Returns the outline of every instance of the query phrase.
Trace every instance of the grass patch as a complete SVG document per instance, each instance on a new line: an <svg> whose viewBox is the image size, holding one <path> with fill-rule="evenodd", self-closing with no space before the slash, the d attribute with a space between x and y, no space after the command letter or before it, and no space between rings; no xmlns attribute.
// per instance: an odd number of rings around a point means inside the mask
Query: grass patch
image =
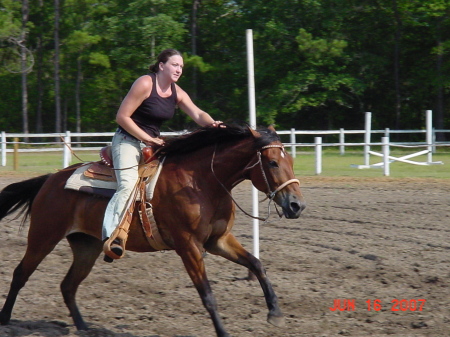
<svg viewBox="0 0 450 337"><path fill-rule="evenodd" d="M322 171L321 176L369 177L379 177L384 175L382 168L359 169L350 165L360 165L364 164L364 160L363 153L348 153L341 155L333 150L329 152L323 152L322 159ZM438 153L433 155L433 162L442 161L444 165L433 165L421 166L403 163L397 161L390 164L390 177L399 178L411 177L449 179L450 177L450 153ZM294 168L295 174L299 176L309 176L316 175L315 158L315 153L311 152L298 153L295 161ZM383 161L381 157L370 156L370 165ZM423 155L410 159L419 162L427 162L427 156ZM391 156L399 157L413 152L400 152L391 152Z"/></svg>
<svg viewBox="0 0 450 337"><path fill-rule="evenodd" d="M13 154L7 154L7 166L0 166L0 175L37 175L56 172L57 170L62 169L63 161L62 152L43 152L39 153L21 153L18 162L18 169L15 171L13 166L14 162ZM383 169L359 169L351 167L352 164L361 165L364 163L363 152L348 152L341 156L338 151L334 149L327 149L323 151L322 162L322 172L321 176L367 177L383 177ZM450 153L443 152L439 152L433 155L433 161L442 161L445 165L437 165L419 166L399 162L395 162L390 165L390 177L397 178L412 177L446 179L450 179ZM297 153L294 165L295 174L300 177L305 176L315 176L315 153L312 151L303 151ZM84 161L95 161L99 160L99 155L97 151L76 151L77 156ZM411 153L415 151L397 151L390 154L397 157ZM370 165L379 162L383 159L371 156ZM411 159L415 161L426 161L428 156L420 156ZM81 161L73 157L72 165L73 164Z"/></svg>
<svg viewBox="0 0 450 337"><path fill-rule="evenodd" d="M12 153L7 154L7 166L0 166L0 175L39 175L49 173L53 173L63 168L63 156L62 152L41 152L37 153L31 152L33 153L19 153L18 166L17 170L14 170L14 158ZM77 151L76 154L83 161L97 161L100 159L98 151ZM72 157L72 165L81 161L76 158Z"/></svg>

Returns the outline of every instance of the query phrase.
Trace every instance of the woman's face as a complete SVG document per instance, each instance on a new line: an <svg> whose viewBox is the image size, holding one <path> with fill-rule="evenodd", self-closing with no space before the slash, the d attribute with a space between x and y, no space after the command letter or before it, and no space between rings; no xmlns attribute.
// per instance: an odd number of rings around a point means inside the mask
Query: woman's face
<svg viewBox="0 0 450 337"><path fill-rule="evenodd" d="M169 77L173 82L177 82L180 77L182 73L183 67L184 66L183 59L181 56L177 55L173 55L168 59L166 63L160 63L160 70L164 75Z"/></svg>

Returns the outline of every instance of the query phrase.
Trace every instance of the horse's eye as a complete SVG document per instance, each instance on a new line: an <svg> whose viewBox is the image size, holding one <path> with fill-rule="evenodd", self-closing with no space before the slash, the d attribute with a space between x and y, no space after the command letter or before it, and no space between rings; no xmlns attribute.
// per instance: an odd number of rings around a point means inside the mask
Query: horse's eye
<svg viewBox="0 0 450 337"><path fill-rule="evenodd" d="M273 160L269 161L269 166L273 168L277 168L279 167L277 162Z"/></svg>

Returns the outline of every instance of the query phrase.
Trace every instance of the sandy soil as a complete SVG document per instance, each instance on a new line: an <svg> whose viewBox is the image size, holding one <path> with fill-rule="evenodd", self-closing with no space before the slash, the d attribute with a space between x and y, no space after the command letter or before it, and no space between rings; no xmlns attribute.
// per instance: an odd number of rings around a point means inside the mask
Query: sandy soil
<svg viewBox="0 0 450 337"><path fill-rule="evenodd" d="M274 286L286 317L286 327L278 328L265 322L267 312L262 291L257 283L246 281L247 271L223 259L210 255L206 257L207 271L226 326L230 334L237 337L294 336L330 337L335 336L450 336L450 298L449 294L450 258L450 181L386 178L366 179L308 177L302 180L303 190L308 206L301 218L294 220L271 218L270 223L261 224L260 257ZM60 295L59 286L70 264L71 253L66 242L61 242L39 267L19 295L10 325L0 326L0 336L71 337L77 336L146 337L215 336L212 324L177 255L173 252L143 254L128 252L125 258L108 265L99 259L93 271L80 287L77 297L80 309L90 327L88 332L77 332ZM24 253L26 244L26 230L19 232L19 220L3 221L0 226L0 301L4 301L14 269ZM234 233L247 249L252 250L252 221L238 210ZM244 183L235 188L234 194L245 209L250 210L250 184ZM349 301L346 310L330 310L337 299ZM19 178L2 176L0 180L0 189ZM381 310L375 310L374 302L381 305Z"/></svg>

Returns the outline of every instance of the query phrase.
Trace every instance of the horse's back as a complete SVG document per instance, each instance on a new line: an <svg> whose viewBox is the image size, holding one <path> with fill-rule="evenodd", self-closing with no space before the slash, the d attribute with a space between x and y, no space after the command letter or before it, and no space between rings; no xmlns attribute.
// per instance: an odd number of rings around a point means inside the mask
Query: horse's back
<svg viewBox="0 0 450 337"><path fill-rule="evenodd" d="M101 239L101 231L104 212L109 199L99 197L64 188L67 180L75 170L70 169L63 170L51 175L41 188L32 205L29 238L47 238L58 241L72 233L80 232L88 234Z"/></svg>

